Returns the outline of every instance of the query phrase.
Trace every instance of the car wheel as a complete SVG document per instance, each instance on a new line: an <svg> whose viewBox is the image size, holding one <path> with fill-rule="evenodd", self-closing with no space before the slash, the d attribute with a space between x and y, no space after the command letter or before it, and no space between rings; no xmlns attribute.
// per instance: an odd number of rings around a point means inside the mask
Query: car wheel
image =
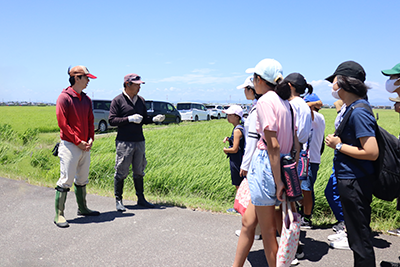
<svg viewBox="0 0 400 267"><path fill-rule="evenodd" d="M107 129L107 123L104 121L100 121L98 129L100 132L105 132Z"/></svg>
<svg viewBox="0 0 400 267"><path fill-rule="evenodd" d="M178 124L181 122L180 118L177 116L175 120L175 123Z"/></svg>
<svg viewBox="0 0 400 267"><path fill-rule="evenodd" d="M210 119L210 116L208 114L207 116L207 121L211 120Z"/></svg>
<svg viewBox="0 0 400 267"><path fill-rule="evenodd" d="M222 116L218 113L217 119L220 119L221 117Z"/></svg>
<svg viewBox="0 0 400 267"><path fill-rule="evenodd" d="M198 121L198 116L196 115L194 119L194 121Z"/></svg>

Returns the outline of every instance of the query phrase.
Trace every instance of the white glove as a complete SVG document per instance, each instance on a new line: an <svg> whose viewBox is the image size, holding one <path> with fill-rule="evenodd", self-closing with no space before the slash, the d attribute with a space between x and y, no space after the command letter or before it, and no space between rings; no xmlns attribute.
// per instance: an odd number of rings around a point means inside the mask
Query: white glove
<svg viewBox="0 0 400 267"><path fill-rule="evenodd" d="M132 123L140 124L143 118L144 117L139 114L133 114L135 115L128 116L129 123L130 122L134 122Z"/></svg>
<svg viewBox="0 0 400 267"><path fill-rule="evenodd" d="M153 122L158 123L160 123L164 121L165 119L165 115L162 115L160 114L158 115L154 117L153 116L153 120L152 118Z"/></svg>

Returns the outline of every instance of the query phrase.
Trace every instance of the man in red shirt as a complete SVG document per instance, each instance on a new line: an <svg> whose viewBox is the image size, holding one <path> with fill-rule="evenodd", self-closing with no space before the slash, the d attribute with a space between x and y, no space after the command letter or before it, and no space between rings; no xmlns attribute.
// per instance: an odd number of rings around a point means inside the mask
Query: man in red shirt
<svg viewBox="0 0 400 267"><path fill-rule="evenodd" d="M89 73L88 69L83 66L76 66L68 70L70 86L62 91L57 100L56 107L56 112L60 133L61 142L59 146L60 168L60 177L57 183L56 191L55 204L56 214L54 222L58 227L68 227L69 225L64 216L64 210L67 194L74 181L76 198L78 205L78 215L89 216L96 216L100 214L98 211L93 211L87 208L86 203L86 185L89 181L90 153L94 137L94 119L91 100L83 91L87 86L89 82L89 78L95 79L98 78Z"/></svg>

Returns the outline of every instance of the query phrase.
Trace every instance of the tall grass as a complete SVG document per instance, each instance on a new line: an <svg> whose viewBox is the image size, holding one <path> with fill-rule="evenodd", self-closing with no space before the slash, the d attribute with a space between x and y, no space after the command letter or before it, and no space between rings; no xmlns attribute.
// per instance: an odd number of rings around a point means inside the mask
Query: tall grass
<svg viewBox="0 0 400 267"><path fill-rule="evenodd" d="M146 197L152 201L186 207L216 211L223 211L232 206L235 195L235 188L231 184L229 165L229 160L223 152L223 138L230 135L233 126L225 120L214 120L202 122L185 122L178 125L174 124L166 126L150 125L143 127L146 140L146 155L148 163L145 172L145 189ZM59 175L59 159L51 155L51 150L58 139L58 132L37 134L35 138L29 138L25 142L22 136L27 133L34 133L31 122L25 122L21 119L15 131L13 121L7 121L13 126L4 126L4 122L0 120L0 147L0 175L7 177L25 179L34 184L53 187L58 179ZM96 135L91 155L90 182L88 186L90 192L113 197L113 182L115 158L115 132L106 134ZM332 169L333 149L326 147L322 157L317 180L315 185L316 201L314 212L314 221L318 224L329 224L335 221L324 195L324 191ZM374 199L372 206L372 228L382 230L397 226L400 222L400 215L395 209L395 202L390 202ZM398 114L391 110L375 110L379 115L379 124L393 134L398 135L400 127ZM337 113L332 109L322 109L321 113L325 116L326 124L326 135L334 132L334 120ZM126 180L124 199L135 199L135 192L131 173ZM49 114L51 122L45 123L51 125L57 124L54 113ZM39 107L31 117L39 117L37 112L44 115ZM18 118L28 118L19 114Z"/></svg>

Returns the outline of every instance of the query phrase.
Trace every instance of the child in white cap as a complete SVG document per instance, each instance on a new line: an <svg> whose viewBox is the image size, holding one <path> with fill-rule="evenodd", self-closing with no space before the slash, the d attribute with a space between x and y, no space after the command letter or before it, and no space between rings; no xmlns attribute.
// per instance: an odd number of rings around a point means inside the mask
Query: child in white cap
<svg viewBox="0 0 400 267"><path fill-rule="evenodd" d="M240 185L243 179L239 174L243 156L244 154L245 139L244 134L244 128L241 122L243 114L243 111L241 107L237 105L231 105L227 110L222 112L227 113L227 118L228 122L232 124L234 128L230 137L225 137L223 141L225 143L229 140L229 147L223 149L224 153L229 157L230 161L230 167L232 183L237 189ZM227 211L235 211L230 209Z"/></svg>

